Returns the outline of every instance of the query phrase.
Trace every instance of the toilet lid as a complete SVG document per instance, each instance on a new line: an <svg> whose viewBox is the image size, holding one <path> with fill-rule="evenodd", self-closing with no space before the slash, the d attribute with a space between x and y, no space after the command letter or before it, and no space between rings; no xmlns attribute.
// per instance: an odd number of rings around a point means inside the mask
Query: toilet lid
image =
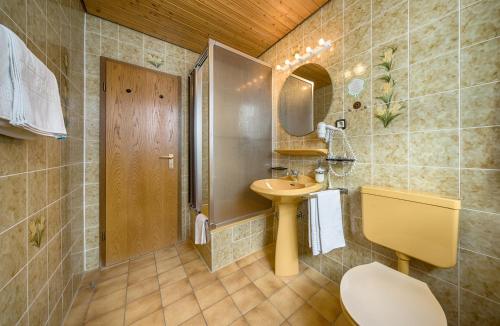
<svg viewBox="0 0 500 326"><path fill-rule="evenodd" d="M442 308L428 287L427 284L390 268L375 261L374 263L356 266L348 271L341 280L340 291L343 305L351 317L361 326L393 325L418 326L424 325L433 326L447 325L446 317Z"/></svg>

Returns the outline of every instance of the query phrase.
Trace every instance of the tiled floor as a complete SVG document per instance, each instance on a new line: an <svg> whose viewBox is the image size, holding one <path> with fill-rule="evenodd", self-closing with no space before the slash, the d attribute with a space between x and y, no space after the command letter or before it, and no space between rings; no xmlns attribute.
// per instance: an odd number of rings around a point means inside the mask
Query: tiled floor
<svg viewBox="0 0 500 326"><path fill-rule="evenodd" d="M287 278L279 278L274 275L272 265L272 247L251 255L214 273L210 272L191 244L184 243L130 261L100 272L88 273L64 325L211 325L221 326L226 325L331 325L341 311L338 295L338 286L314 270L301 265L301 274ZM88 287L91 280L96 282L95 290Z"/></svg>

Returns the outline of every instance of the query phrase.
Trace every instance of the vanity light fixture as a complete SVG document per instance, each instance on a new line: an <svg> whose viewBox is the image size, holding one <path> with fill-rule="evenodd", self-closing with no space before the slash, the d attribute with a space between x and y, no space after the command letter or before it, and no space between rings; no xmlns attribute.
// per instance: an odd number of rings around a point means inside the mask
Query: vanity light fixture
<svg viewBox="0 0 500 326"><path fill-rule="evenodd" d="M332 44L330 40L325 41L323 38L320 38L318 42L318 46L314 48L308 47L306 49L306 53L302 55L299 53L295 53L293 61L286 59L283 66L281 65L277 65L276 68L279 71L285 71L302 62L306 61L313 56L320 57L320 53L327 49L331 48Z"/></svg>

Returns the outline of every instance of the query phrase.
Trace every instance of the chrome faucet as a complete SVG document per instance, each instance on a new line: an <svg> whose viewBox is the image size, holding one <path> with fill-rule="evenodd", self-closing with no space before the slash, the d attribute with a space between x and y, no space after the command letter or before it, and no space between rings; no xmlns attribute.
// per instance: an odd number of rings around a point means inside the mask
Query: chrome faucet
<svg viewBox="0 0 500 326"><path fill-rule="evenodd" d="M298 170L294 169L291 169L290 171L290 175L292 179L292 181L297 181L299 173Z"/></svg>

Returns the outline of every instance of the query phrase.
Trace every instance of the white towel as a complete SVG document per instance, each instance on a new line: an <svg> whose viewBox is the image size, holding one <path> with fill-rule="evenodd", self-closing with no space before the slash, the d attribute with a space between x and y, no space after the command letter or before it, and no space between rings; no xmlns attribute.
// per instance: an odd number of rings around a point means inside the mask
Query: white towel
<svg viewBox="0 0 500 326"><path fill-rule="evenodd" d="M4 26L0 24L0 48L4 49L0 54L0 118L10 122L10 124L37 134L59 138L67 136L61 106L57 81L53 73L31 52L17 35Z"/></svg>
<svg viewBox="0 0 500 326"><path fill-rule="evenodd" d="M309 244L312 250L313 255L324 254L334 249L345 246L345 240L343 230L342 214L339 190L327 190L322 192L313 193L309 200Z"/></svg>
<svg viewBox="0 0 500 326"><path fill-rule="evenodd" d="M208 240L208 217L201 213L197 215L195 222L195 244L206 244Z"/></svg>

